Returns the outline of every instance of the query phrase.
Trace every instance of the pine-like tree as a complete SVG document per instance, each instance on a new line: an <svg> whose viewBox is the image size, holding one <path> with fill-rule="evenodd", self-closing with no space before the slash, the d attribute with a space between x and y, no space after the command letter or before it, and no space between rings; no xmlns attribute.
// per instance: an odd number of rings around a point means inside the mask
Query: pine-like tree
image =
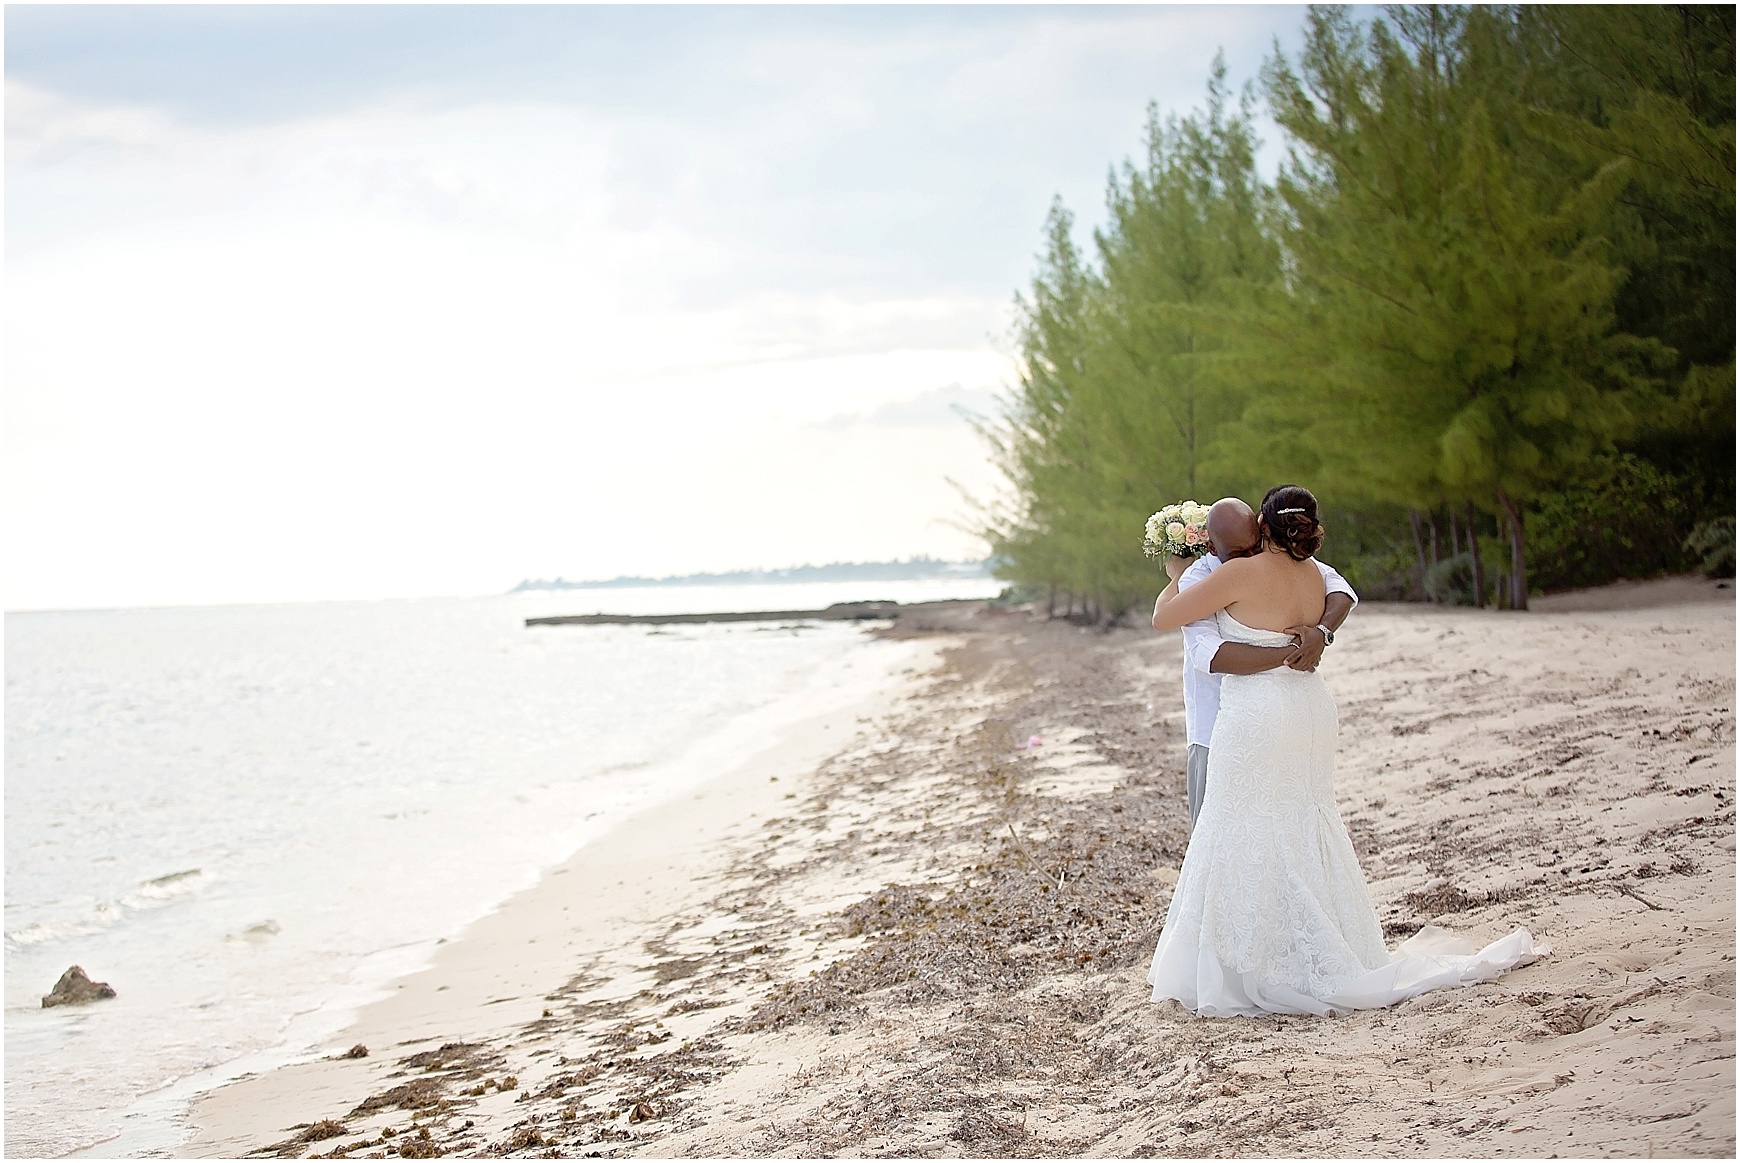
<svg viewBox="0 0 1740 1163"><path fill-rule="evenodd" d="M1553 164L1589 172L1618 157L1630 162L1629 181L1613 207L1608 232L1627 277L1614 300L1620 330L1657 339L1677 353L1673 370L1654 391L1634 402L1635 424L1619 443L1682 483L1687 511L1694 520L1733 512L1735 428L1735 8L1725 5L1553 5L1518 10L1518 37L1528 56L1531 126Z"/></svg>
<svg viewBox="0 0 1740 1163"><path fill-rule="evenodd" d="M1340 10L1313 9L1298 72L1280 55L1266 64L1264 79L1276 120L1288 131L1295 149L1277 188L1287 211L1283 236L1291 279L1264 332L1288 345L1295 370L1288 396L1254 413L1270 430L1290 426L1330 476L1371 498L1419 505L1466 498L1497 509L1511 536L1511 605L1528 603L1524 504L1612 441L1627 420L1623 399L1656 346L1616 332L1612 303L1624 273L1611 262L1601 229L1629 165L1614 159L1589 176L1535 165L1520 120L1518 57L1501 18L1487 11L1432 8L1395 10L1363 32Z"/></svg>
<svg viewBox="0 0 1740 1163"><path fill-rule="evenodd" d="M1089 269L1071 240L1069 212L1055 204L1047 224L1047 245L1029 298L1017 298L1017 339L1023 370L999 421L983 430L1016 500L1013 510L988 523L986 534L1010 579L1075 590L1110 616L1144 597L1156 584L1155 568L1140 556L1141 531L1148 513L1176 499L1215 499L1229 478L1210 458L1220 428L1235 419L1248 390L1226 367L1227 342L1200 326L1205 311L1224 300L1230 287L1274 278L1278 252L1259 227L1261 187L1256 175L1249 103L1229 112L1223 62L1216 59L1206 113L1162 121L1151 108L1144 166L1127 165L1109 181L1107 225L1095 234L1099 269Z"/></svg>

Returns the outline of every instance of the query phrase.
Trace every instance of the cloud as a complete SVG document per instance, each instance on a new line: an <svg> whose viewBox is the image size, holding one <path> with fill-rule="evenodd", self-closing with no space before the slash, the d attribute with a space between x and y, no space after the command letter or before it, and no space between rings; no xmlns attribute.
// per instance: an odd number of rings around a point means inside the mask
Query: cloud
<svg viewBox="0 0 1740 1163"><path fill-rule="evenodd" d="M5 81L6 146L10 160L32 163L49 162L81 148L150 148L160 146L174 134L172 119L157 110L141 107L94 106L82 104L11 78Z"/></svg>
<svg viewBox="0 0 1740 1163"><path fill-rule="evenodd" d="M1146 99L1199 87L1222 26L1252 40L1274 12L1167 9L133 9L25 9L7 11L8 349L4 443L7 603L17 606L366 596L501 589L523 576L665 573L844 557L969 556L978 548L946 524L960 504L947 480L993 487L984 449L955 406L986 413L1013 366L1000 347L1051 196L1061 189L1088 223L1108 165L1135 150ZM724 516L695 528L695 505Z"/></svg>
<svg viewBox="0 0 1740 1163"><path fill-rule="evenodd" d="M944 387L932 389L910 398L887 402L867 412L838 414L814 425L818 429L840 431L863 427L891 429L933 428L950 428L968 426L970 416L989 416L995 412L998 394L987 388L968 389L955 382Z"/></svg>
<svg viewBox="0 0 1740 1163"><path fill-rule="evenodd" d="M955 502L943 478L977 476L984 457L970 439L888 443L871 431L836 433L825 457L799 436L802 426L846 409L869 410L932 383L995 384L1006 363L982 338L1000 324L1002 302L961 290L899 295L849 287L815 293L781 284L784 259L754 238L715 235L660 215L630 228L615 220L624 195L600 120L555 107L373 108L278 125L214 128L43 99L25 140L56 143L13 162L9 198L36 233L14 232L6 293L13 331L6 390L7 600L11 608L483 591L504 588L525 573L664 572L798 560L821 552L816 518L830 510L857 512L851 544L879 556L960 556L977 550L935 519ZM746 516L751 525L702 537L667 535L699 495ZM805 481L803 506L787 498L793 478ZM758 449L753 467L723 450Z"/></svg>

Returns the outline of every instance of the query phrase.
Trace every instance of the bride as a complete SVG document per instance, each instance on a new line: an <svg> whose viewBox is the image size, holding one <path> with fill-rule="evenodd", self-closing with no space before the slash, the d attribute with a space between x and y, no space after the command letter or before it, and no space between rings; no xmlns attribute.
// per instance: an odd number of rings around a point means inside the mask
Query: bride
<svg viewBox="0 0 1740 1163"><path fill-rule="evenodd" d="M1331 786L1338 719L1334 702L1318 673L1282 667L1253 675L1225 674L1209 754L1207 788L1148 976L1155 1000L1174 999L1203 1016L1253 1015L1265 1012L1326 1015L1387 1005L1441 986L1473 984L1534 960L1550 950L1522 929L1476 953L1471 944L1430 926L1390 953ZM1260 513L1261 551L1226 563L1183 593L1176 588L1182 563L1167 562L1171 581L1157 600L1152 626L1165 631L1214 615L1223 639L1266 646L1291 644L1282 628L1316 624L1323 617L1325 588L1312 558L1324 539L1315 497L1301 486L1273 490Z"/></svg>

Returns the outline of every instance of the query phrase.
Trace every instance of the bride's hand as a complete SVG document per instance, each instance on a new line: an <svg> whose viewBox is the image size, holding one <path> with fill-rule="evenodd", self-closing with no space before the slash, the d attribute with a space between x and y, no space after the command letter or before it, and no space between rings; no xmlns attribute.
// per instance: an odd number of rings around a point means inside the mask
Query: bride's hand
<svg viewBox="0 0 1740 1163"><path fill-rule="evenodd" d="M1195 559L1168 554L1165 559L1164 564L1165 572L1171 581L1176 582L1192 563Z"/></svg>

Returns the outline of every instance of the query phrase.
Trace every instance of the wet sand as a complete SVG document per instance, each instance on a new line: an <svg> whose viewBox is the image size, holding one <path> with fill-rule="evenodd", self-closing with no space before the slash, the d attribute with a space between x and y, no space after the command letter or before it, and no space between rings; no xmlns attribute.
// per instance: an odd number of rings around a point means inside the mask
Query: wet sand
<svg viewBox="0 0 1740 1163"><path fill-rule="evenodd" d="M1485 943L1521 924L1553 942L1553 956L1492 982L1345 1018L1202 1019L1148 999L1143 976L1187 840L1177 636L1132 629L1103 633L1023 615L949 610L905 623L935 653L904 691L807 726L746 767L626 825L469 930L311 1062L228 1085L199 1102L189 1156L860 1156L1730 1156L1734 1155L1734 590L1687 578L1547 599L1528 615L1368 603L1355 613L1324 663L1341 715L1337 793L1391 941L1433 922Z"/></svg>

